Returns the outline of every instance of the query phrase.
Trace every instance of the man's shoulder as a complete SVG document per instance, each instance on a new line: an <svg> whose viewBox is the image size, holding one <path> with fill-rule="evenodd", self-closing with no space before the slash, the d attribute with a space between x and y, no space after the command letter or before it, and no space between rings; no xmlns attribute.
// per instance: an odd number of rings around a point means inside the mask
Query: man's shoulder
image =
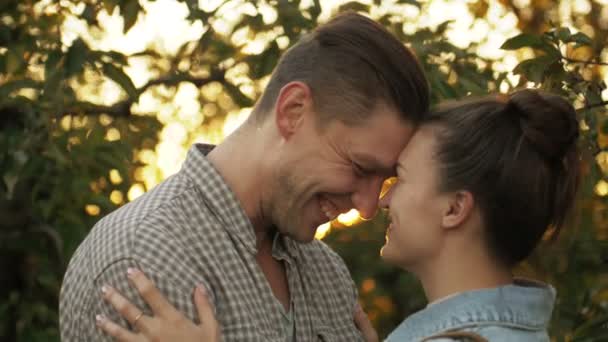
<svg viewBox="0 0 608 342"><path fill-rule="evenodd" d="M195 202L197 194L193 193L194 189L183 180L176 177L171 177L149 192L109 214L98 221L82 243L72 258L71 267L86 268L89 275L95 277L110 265L124 259L134 259L149 258L161 262L178 257L179 252L183 250L194 241L199 241L204 244L207 236L212 236L208 233L215 229L212 216L205 206ZM196 211L196 216L190 213Z"/></svg>

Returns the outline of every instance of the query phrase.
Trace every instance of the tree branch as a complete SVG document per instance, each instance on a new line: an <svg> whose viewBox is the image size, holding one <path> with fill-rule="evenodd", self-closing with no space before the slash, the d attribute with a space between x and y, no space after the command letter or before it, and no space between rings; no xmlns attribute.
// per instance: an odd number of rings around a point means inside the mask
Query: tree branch
<svg viewBox="0 0 608 342"><path fill-rule="evenodd" d="M579 109L578 111L582 111L587 110L594 108L605 106L607 106L608 105L608 101L601 101L603 102L593 103L595 104L590 104Z"/></svg>
<svg viewBox="0 0 608 342"><path fill-rule="evenodd" d="M182 73L170 76L166 76L151 80L137 90L138 97L130 97L126 99L109 106L93 104L88 102L77 102L73 105L65 110L66 113L82 113L94 115L105 114L115 117L127 117L132 115L131 106L139 97L143 93L151 87L159 85L175 86L183 82L188 82L193 84L198 88L215 81L225 83L225 72L222 70L217 70L212 72L209 77L196 77L186 73Z"/></svg>
<svg viewBox="0 0 608 342"><path fill-rule="evenodd" d="M608 66L608 63L602 62L588 61L575 59L563 56L562 58L566 61L572 63L579 63L587 65L597 65Z"/></svg>

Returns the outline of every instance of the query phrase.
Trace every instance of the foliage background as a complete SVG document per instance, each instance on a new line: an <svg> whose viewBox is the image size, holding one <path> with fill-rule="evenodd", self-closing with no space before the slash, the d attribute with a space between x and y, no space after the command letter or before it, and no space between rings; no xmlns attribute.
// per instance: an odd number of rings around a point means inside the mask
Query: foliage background
<svg viewBox="0 0 608 342"><path fill-rule="evenodd" d="M608 341L608 220L606 208L608 160L607 81L608 2L604 0L550 1L543 0L399 1L338 2L334 1L240 0L160 0L147 2L136 0L3 0L0 5L0 268L0 341L59 341L57 307L61 279L71 255L97 219L142 193L179 168L187 146L196 141L217 142L247 115L283 50L334 13L348 9L370 14L416 51L428 75L435 101L534 85L567 96L577 108L581 122L584 178L575 213L560 238L539 248L532 259L519 267L518 273L537 277L555 284L559 297L551 330L554 341ZM362 302L383 337L408 314L426 305L419 284L409 275L381 263L378 257L386 223L383 215L370 222L360 222L352 214L320 229L320 235L344 257L360 289ZM151 12L154 4L180 10L179 22ZM176 32L178 26L187 28L168 41L147 40L142 46L142 38L163 31ZM473 40L457 35L452 27L464 24Z"/></svg>

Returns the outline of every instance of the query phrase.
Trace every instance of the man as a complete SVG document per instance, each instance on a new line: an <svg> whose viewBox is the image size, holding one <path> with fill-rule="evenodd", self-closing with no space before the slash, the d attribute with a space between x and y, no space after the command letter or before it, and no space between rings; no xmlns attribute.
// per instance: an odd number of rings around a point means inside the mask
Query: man
<svg viewBox="0 0 608 342"><path fill-rule="evenodd" d="M99 294L102 284L110 284L140 307L145 305L127 282L126 272L129 267L139 268L153 280L170 302L191 319L197 319L191 293L196 284L204 284L214 305L225 340L268 341L362 340L353 320L357 297L356 288L343 261L322 242L314 240L315 229L321 224L352 208L357 208L364 217L372 217L376 211L380 188L384 180L393 174L398 155L412 134L415 123L428 108L428 85L415 57L395 38L375 22L357 14L346 14L332 20L305 37L288 51L279 62L264 93L247 121L221 144L212 149L201 144L192 147L181 170L151 191L99 221L74 255L65 276L60 299L60 320L62 341L108 340L95 325L95 315L100 314L128 326L138 320L137 314L122 321Z"/></svg>

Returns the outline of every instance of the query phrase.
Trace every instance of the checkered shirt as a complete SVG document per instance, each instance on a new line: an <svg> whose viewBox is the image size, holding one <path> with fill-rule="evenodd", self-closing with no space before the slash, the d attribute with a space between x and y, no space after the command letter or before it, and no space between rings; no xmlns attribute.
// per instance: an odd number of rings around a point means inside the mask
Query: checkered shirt
<svg viewBox="0 0 608 342"><path fill-rule="evenodd" d="M284 309L273 293L255 258L256 241L253 227L234 194L205 156L210 146L195 145L190 150L181 170L147 193L100 220L79 247L73 256L63 281L60 297L60 328L62 341L107 341L112 340L95 326L95 315L102 314L126 327L130 325L109 305L103 301L100 291L102 284L112 285L150 316L151 311L128 282L126 274L127 267L137 267L150 277L173 305L190 319L198 321L191 294L195 286L202 283L208 288L221 327L224 341L287 341L283 318ZM362 337L353 322L353 313L357 298L357 290L342 259L320 240L302 244L281 235L273 246L273 256L285 263L292 305L296 341L361 341Z"/></svg>

